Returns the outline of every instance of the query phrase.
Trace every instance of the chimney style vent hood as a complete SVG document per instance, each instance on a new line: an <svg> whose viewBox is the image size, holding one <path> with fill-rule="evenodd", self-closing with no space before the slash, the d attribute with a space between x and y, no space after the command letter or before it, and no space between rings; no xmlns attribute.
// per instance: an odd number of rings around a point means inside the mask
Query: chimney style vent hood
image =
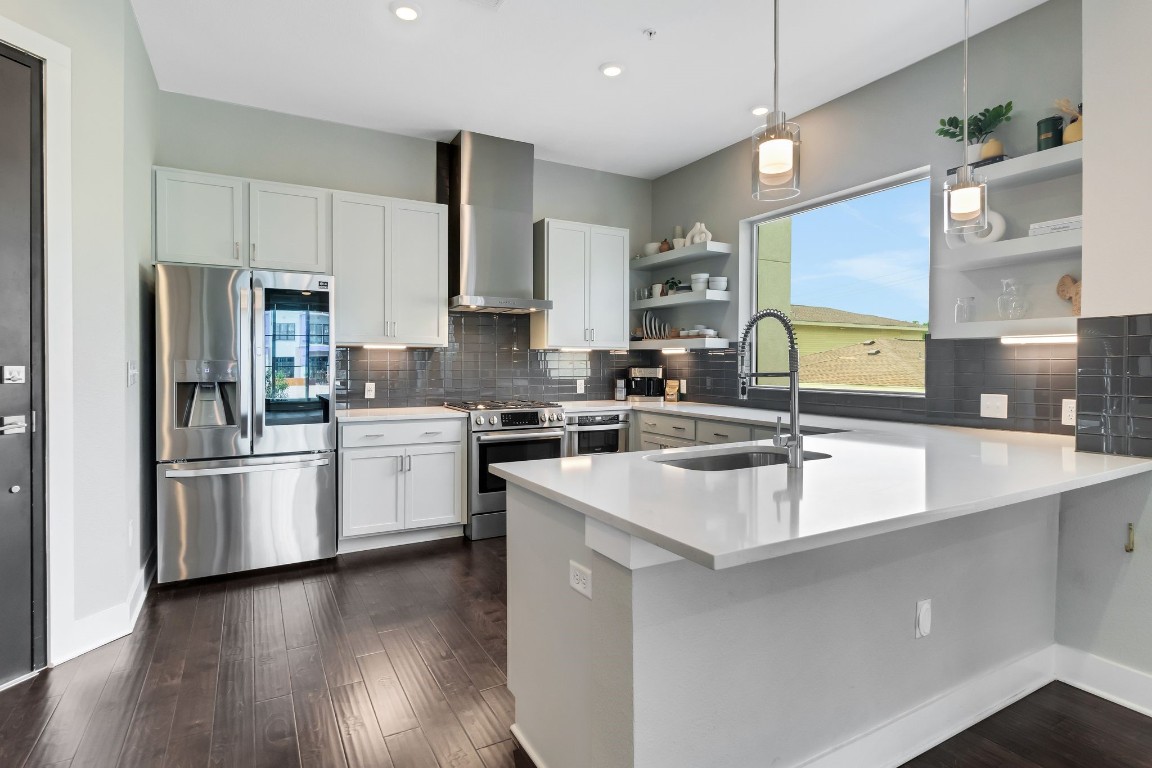
<svg viewBox="0 0 1152 768"><path fill-rule="evenodd" d="M533 228L532 224L534 157L534 145L463 131L450 144L438 144L438 201L449 207L449 260L450 310L457 311L523 314L552 308L552 301L534 298L533 267Z"/></svg>

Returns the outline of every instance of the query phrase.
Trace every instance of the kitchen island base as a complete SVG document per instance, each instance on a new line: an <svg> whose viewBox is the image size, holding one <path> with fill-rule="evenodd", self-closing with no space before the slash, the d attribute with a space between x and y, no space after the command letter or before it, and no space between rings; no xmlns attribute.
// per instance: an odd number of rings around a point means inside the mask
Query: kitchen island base
<svg viewBox="0 0 1152 768"><path fill-rule="evenodd" d="M509 685L517 700L517 735L542 768L667 768L704 766L894 765L1052 679L1060 497L1052 496L900 531L721 570L711 570L645 543L627 550L633 559L605 552L603 524L529 490L509 484ZM591 600L568 586L569 561L591 568ZM934 614L930 636L915 638L915 604L931 598ZM874 738L886 730L895 738Z"/></svg>

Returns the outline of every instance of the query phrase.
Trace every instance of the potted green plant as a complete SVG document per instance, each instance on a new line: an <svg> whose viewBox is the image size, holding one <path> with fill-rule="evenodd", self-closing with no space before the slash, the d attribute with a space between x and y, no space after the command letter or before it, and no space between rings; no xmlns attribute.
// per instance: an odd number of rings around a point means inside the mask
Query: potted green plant
<svg viewBox="0 0 1152 768"><path fill-rule="evenodd" d="M997 139L990 138L993 132L1001 125L1012 120L1013 101L1009 101L1003 104L987 108L968 118L968 134L967 138L969 163L979 159L993 157L1004 154L1003 144ZM935 130L937 135L957 141L963 141L963 122L958 116L952 116L940 120L940 127Z"/></svg>
<svg viewBox="0 0 1152 768"><path fill-rule="evenodd" d="M670 277L664 281L665 293L666 296L670 296L674 295L681 283L679 279L675 277Z"/></svg>

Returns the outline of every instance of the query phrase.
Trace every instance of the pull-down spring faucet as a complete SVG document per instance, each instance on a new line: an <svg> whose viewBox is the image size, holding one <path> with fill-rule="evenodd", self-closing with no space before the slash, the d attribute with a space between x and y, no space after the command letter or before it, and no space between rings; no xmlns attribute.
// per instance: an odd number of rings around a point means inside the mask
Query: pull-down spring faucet
<svg viewBox="0 0 1152 768"><path fill-rule="evenodd" d="M788 466L798 468L802 466L803 458L803 442L799 426L799 357L794 328L786 314L778 309L764 309L753 314L743 328L738 346L739 399L747 400L750 380L755 377L789 378L789 398L790 434L786 440L782 438L778 425L776 445L788 448ZM748 370L749 365L747 352L748 338L752 331L759 322L767 318L773 318L781 324L787 336L789 365L787 372L753 372Z"/></svg>

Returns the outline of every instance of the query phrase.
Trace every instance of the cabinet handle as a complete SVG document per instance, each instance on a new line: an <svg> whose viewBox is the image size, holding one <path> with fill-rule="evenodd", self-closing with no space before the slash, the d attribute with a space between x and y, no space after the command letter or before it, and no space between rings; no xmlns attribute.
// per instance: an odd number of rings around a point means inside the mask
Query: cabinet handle
<svg viewBox="0 0 1152 768"><path fill-rule="evenodd" d="M644 426L649 427L655 428L657 426L655 422L643 422Z"/></svg>
<svg viewBox="0 0 1152 768"><path fill-rule="evenodd" d="M235 259L238 263L240 257L239 254L239 243L237 240L234 244Z"/></svg>
<svg viewBox="0 0 1152 768"><path fill-rule="evenodd" d="M256 260L256 242L251 242L251 260L254 261Z"/></svg>
<svg viewBox="0 0 1152 768"><path fill-rule="evenodd" d="M591 342L595 342L596 338L595 333L596 328L592 328L591 331Z"/></svg>
<svg viewBox="0 0 1152 768"><path fill-rule="evenodd" d="M685 427L681 426L677 426L673 425L672 427L674 430L678 430L682 431L686 429Z"/></svg>
<svg viewBox="0 0 1152 768"><path fill-rule="evenodd" d="M729 435L727 434L713 432L713 436L725 438L729 437Z"/></svg>
<svg viewBox="0 0 1152 768"><path fill-rule="evenodd" d="M428 431L423 433L424 436L432 436L442 434L442 431Z"/></svg>
<svg viewBox="0 0 1152 768"><path fill-rule="evenodd" d="M405 456L406 462L406 471L411 471L412 465L412 459L410 455Z"/></svg>

